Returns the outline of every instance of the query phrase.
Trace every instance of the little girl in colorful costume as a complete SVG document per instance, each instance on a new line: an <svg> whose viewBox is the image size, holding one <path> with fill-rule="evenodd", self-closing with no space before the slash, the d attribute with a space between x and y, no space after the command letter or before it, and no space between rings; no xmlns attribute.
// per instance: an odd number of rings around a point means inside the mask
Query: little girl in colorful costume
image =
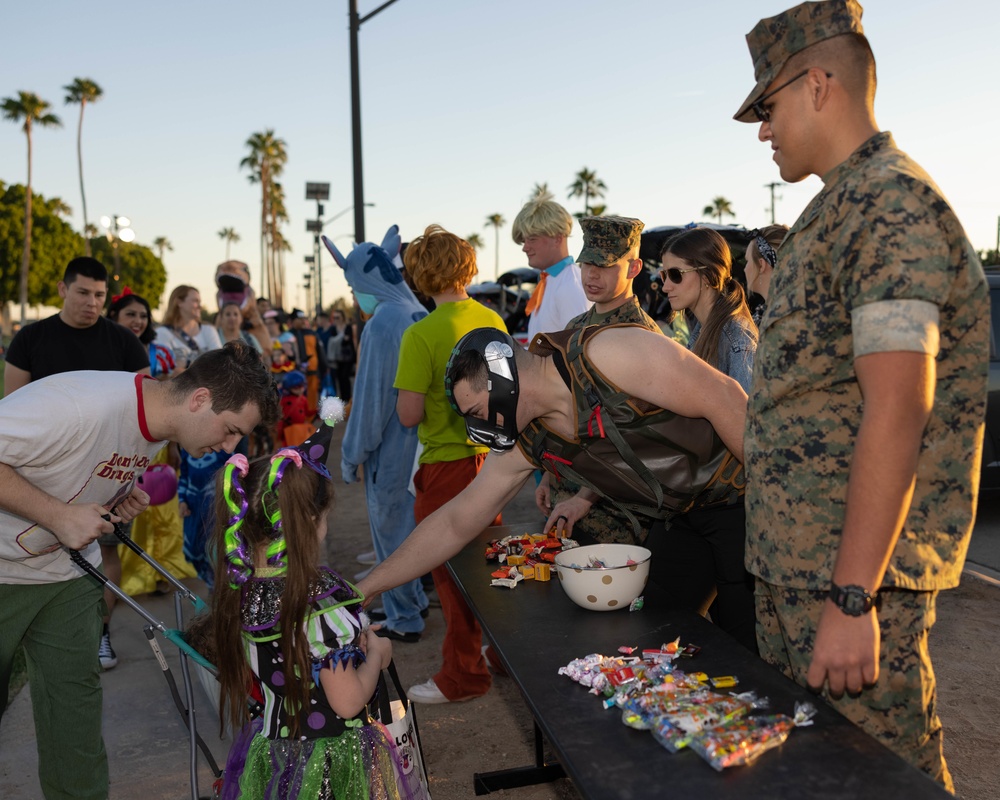
<svg viewBox="0 0 1000 800"><path fill-rule="evenodd" d="M391 662L391 641L368 633L361 611L362 596L338 574L319 564L333 492L325 460L339 400L330 397L323 405L324 426L304 443L251 463L237 454L228 460L218 494L215 544L218 555L218 580L213 598L213 622L221 684L220 713L235 731L244 728L230 754L222 797L275 800L398 798L394 745L382 726L368 714L377 715L375 697L380 671ZM262 691L264 712L247 734L247 688L256 682Z"/></svg>

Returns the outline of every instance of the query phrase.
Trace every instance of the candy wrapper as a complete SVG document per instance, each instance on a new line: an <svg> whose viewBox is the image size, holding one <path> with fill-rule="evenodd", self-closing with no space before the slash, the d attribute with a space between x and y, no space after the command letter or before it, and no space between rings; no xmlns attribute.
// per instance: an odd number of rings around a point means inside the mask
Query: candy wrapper
<svg viewBox="0 0 1000 800"><path fill-rule="evenodd" d="M670 752L676 752L689 745L694 734L707 728L714 727L747 714L751 709L764 705L752 693L736 696L721 695L707 690L703 690L676 699L672 706L668 705L661 716L654 721L650 728L652 734L659 744Z"/></svg>
<svg viewBox="0 0 1000 800"><path fill-rule="evenodd" d="M698 753L715 769L720 772L726 768L750 763L766 751L782 744L794 728L810 725L817 710L809 703L796 704L794 717L784 715L750 716L732 720L725 724L705 729L693 735L689 743L690 748Z"/></svg>

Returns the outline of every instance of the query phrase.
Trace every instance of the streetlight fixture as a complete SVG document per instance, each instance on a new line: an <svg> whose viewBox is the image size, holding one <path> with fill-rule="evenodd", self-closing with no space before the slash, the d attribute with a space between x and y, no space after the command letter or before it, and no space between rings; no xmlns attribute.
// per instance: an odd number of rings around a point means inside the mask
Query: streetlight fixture
<svg viewBox="0 0 1000 800"><path fill-rule="evenodd" d="M397 0L388 0L363 17L359 17L356 0L349 0L350 56L351 77L353 158L355 241L359 243L366 241L364 218L364 199L362 165L359 59L359 33L362 24L393 4Z"/></svg>
<svg viewBox="0 0 1000 800"><path fill-rule="evenodd" d="M135 240L135 233L131 226L131 219L117 214L111 217L105 216L100 217L100 224L105 230L106 237L111 244L115 271L114 280L119 280L120 270L120 258L118 250L118 241L129 243Z"/></svg>

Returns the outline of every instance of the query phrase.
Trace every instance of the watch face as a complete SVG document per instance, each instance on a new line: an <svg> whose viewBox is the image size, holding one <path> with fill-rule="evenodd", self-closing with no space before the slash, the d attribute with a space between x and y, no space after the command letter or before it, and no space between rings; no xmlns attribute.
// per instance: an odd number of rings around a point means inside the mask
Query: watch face
<svg viewBox="0 0 1000 800"><path fill-rule="evenodd" d="M866 599L864 595L855 591L848 590L844 594L844 609L847 613L858 617L866 611Z"/></svg>

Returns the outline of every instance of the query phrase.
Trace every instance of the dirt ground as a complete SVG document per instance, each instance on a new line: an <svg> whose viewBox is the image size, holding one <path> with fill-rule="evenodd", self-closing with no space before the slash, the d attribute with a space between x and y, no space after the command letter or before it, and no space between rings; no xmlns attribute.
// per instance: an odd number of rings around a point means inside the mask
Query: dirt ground
<svg viewBox="0 0 1000 800"><path fill-rule="evenodd" d="M930 647L938 677L940 714L946 730L945 751L960 799L985 800L997 797L1000 774L998 721L1000 717L1000 661L996 657L1000 627L997 620L1000 609L1000 587L967 576L960 588L942 594ZM422 745L434 800L462 800L473 796L472 774L532 764L534 757L532 719L511 679L498 677L488 695L470 702L417 706ZM331 516L329 551L331 565L349 577L363 568L354 560L357 554L371 549L362 485L346 485L337 481L337 504ZM415 644L394 643L394 658L405 687L423 681L438 671L444 625L440 610L433 609L421 641ZM532 800L567 800L580 797L570 782L564 779L550 784L498 792L493 796ZM504 511L505 524L542 525L528 487Z"/></svg>

